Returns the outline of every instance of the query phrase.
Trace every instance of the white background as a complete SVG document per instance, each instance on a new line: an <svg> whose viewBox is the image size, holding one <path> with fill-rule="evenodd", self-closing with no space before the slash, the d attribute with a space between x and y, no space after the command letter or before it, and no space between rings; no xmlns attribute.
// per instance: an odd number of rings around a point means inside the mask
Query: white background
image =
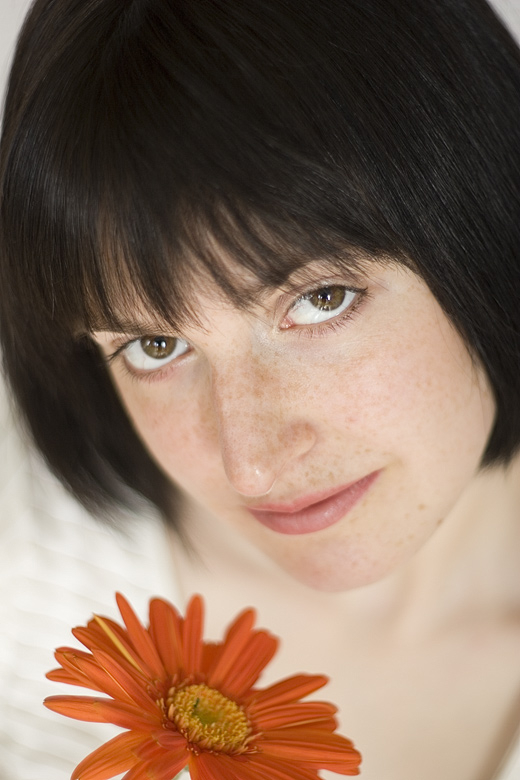
<svg viewBox="0 0 520 780"><path fill-rule="evenodd" d="M0 0L0 91L3 103L4 86L17 35L26 11L30 4L30 0Z"/></svg>

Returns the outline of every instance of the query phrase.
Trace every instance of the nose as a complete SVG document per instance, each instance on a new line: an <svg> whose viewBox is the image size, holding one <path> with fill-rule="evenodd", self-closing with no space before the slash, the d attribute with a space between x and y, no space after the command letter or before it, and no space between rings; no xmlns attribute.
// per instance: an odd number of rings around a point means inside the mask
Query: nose
<svg viewBox="0 0 520 780"><path fill-rule="evenodd" d="M220 450L226 476L234 490L245 497L259 497L269 493L281 475L291 470L295 463L313 447L316 437L312 425L298 414L298 393L283 383L277 371L268 370L263 366L242 363L241 365L231 365L213 376L212 387L213 410L216 419Z"/></svg>

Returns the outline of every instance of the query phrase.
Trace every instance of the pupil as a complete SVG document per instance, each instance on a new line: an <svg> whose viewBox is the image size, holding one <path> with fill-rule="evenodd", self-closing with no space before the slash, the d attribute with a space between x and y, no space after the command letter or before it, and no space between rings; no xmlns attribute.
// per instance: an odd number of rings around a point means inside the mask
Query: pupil
<svg viewBox="0 0 520 780"><path fill-rule="evenodd" d="M141 346L144 352L150 357L157 359L162 359L170 356L175 349L176 339L171 337L157 336L152 337L145 337L141 339Z"/></svg>
<svg viewBox="0 0 520 780"><path fill-rule="evenodd" d="M311 294L309 299L313 306L323 311L331 311L337 309L343 303L345 296L345 288L338 286L322 288Z"/></svg>

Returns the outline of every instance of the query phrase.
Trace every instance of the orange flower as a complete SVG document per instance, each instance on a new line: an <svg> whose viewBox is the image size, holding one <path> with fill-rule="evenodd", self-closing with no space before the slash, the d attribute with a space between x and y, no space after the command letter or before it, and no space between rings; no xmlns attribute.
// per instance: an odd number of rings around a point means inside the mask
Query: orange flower
<svg viewBox="0 0 520 780"><path fill-rule="evenodd" d="M149 611L149 629L145 629L124 597L116 595L124 627L107 618L96 616L84 627L73 629L73 634L90 652L67 648L57 649L55 657L62 667L47 674L49 679L92 689L106 696L51 696L44 701L49 709L79 720L113 723L127 730L88 755L74 770L71 780L107 780L125 771L124 780L171 780L186 766L194 780L318 780L321 767L343 775L356 775L361 758L349 740L335 733L334 705L324 702L303 702L299 700L327 683L325 676L296 675L262 690L252 687L276 651L278 641L267 632L254 629L255 611L246 610L234 620L221 644L202 641L203 605L200 596L192 597L184 620L171 604L161 599L152 599Z"/></svg>

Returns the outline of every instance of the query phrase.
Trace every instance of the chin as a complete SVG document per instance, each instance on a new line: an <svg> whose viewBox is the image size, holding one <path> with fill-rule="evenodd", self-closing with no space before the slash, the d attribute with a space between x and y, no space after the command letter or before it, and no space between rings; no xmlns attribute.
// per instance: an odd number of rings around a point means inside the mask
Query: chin
<svg viewBox="0 0 520 780"><path fill-rule="evenodd" d="M333 593L345 592L365 587L384 580L389 577L406 562L400 550L401 555L389 556L388 549L379 550L380 555L374 555L374 551L369 555L358 548L355 552L337 546L333 549L319 549L317 545L311 555L302 557L298 556L277 560L278 564L289 576L312 590ZM412 558L415 550L409 552Z"/></svg>
<svg viewBox="0 0 520 780"><path fill-rule="evenodd" d="M311 589L317 591L333 593L345 592L373 584L386 578L394 572L397 566L395 565L358 566L343 562L338 563L337 561L325 562L321 560L314 565L309 563L298 566L290 566L284 565L283 568L289 576Z"/></svg>

